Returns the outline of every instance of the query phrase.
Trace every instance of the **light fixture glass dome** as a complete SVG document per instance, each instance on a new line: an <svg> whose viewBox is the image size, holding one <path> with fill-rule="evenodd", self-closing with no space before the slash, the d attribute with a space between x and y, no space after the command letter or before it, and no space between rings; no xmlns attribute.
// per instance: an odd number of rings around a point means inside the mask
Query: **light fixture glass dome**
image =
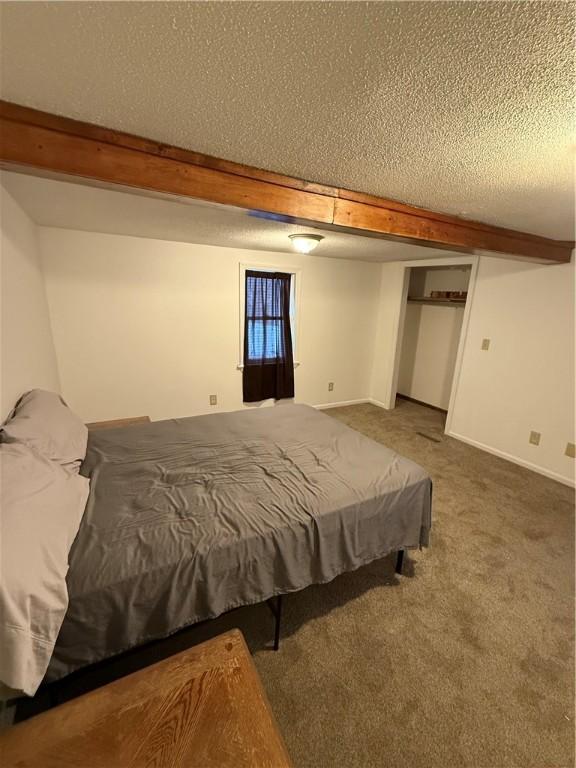
<svg viewBox="0 0 576 768"><path fill-rule="evenodd" d="M314 250L319 244L323 237L315 234L294 234L289 236L293 247L299 253L307 254Z"/></svg>

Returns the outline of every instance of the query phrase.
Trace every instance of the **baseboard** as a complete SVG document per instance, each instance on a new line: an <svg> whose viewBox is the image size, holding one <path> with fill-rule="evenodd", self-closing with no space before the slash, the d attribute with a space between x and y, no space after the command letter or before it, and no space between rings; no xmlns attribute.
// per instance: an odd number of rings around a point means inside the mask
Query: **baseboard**
<svg viewBox="0 0 576 768"><path fill-rule="evenodd" d="M380 401L373 398L370 398L366 401L368 402L375 406L376 406L385 410L391 410L384 403Z"/></svg>
<svg viewBox="0 0 576 768"><path fill-rule="evenodd" d="M432 409L447 415L447 409L442 408L434 405L400 393L397 393L396 397L412 403L418 404L427 408Z"/></svg>
<svg viewBox="0 0 576 768"><path fill-rule="evenodd" d="M383 409L386 410L390 410L384 403L375 399L371 398L363 398L363 399L335 402L333 403L323 404L312 406L318 409L325 409L348 406L351 405L364 404L368 403Z"/></svg>
<svg viewBox="0 0 576 768"><path fill-rule="evenodd" d="M380 401L373 398L365 398L363 399L351 400L318 405L312 406L318 409L325 409L348 406L350 405L363 404L368 403L385 410L391 410L384 403Z"/></svg>
<svg viewBox="0 0 576 768"><path fill-rule="evenodd" d="M344 401L314 405L313 407L317 409L327 409L367 403L372 401L366 398L359 399Z"/></svg>
<svg viewBox="0 0 576 768"><path fill-rule="evenodd" d="M497 456L518 465L566 485L571 487L575 487L576 483L573 478L569 478L507 453L451 431L447 431L445 434L458 440L489 453Z"/></svg>

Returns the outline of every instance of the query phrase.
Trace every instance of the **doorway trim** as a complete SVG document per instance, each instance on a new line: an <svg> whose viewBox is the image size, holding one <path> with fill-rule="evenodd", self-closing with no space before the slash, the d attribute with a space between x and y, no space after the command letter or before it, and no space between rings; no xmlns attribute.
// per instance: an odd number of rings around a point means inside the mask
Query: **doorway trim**
<svg viewBox="0 0 576 768"><path fill-rule="evenodd" d="M444 432L448 434L451 428L453 410L457 399L457 393L460 383L462 364L468 334L471 311L474 298L479 262L479 256L467 256L463 254L462 257L442 258L401 262L403 274L400 282L401 298L397 320L395 324L396 335L392 346L394 363L391 370L389 383L390 389L390 399L387 407L392 410L395 406L401 357L409 282L410 271L413 267L466 266L471 266L467 298L465 306L456 359Z"/></svg>

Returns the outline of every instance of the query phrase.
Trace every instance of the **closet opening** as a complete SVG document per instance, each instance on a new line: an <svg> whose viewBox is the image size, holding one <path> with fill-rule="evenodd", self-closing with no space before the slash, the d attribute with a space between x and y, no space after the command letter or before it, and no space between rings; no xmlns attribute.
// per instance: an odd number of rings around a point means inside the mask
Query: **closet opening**
<svg viewBox="0 0 576 768"><path fill-rule="evenodd" d="M415 401L441 411L447 415L449 407L472 268L469 263L451 266L437 266L413 267L409 269L407 293L397 381L397 398Z"/></svg>

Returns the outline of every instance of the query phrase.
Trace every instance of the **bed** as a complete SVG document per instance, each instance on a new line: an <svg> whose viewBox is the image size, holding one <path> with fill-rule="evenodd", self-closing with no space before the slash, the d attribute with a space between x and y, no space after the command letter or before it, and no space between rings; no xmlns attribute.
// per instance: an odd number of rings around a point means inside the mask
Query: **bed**
<svg viewBox="0 0 576 768"><path fill-rule="evenodd" d="M319 411L304 405L283 404L276 407L154 422L91 433L81 473L90 479L90 494L77 537L72 546L67 580L69 604L46 676L48 683L83 667L235 608L332 580L337 575L394 552L428 545L431 522L431 480L422 468Z"/></svg>

